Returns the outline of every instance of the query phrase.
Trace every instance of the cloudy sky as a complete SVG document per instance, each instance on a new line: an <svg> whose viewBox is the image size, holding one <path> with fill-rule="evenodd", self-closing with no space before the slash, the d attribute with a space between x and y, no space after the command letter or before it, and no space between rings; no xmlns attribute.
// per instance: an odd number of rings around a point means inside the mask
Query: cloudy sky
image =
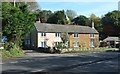
<svg viewBox="0 0 120 74"><path fill-rule="evenodd" d="M69 1L71 0L67 1L63 0L64 1L58 1L60 0L56 1L52 0L54 1L37 1L39 4L42 10L50 10L54 12L54 11L61 10L68 10L66 9L74 10L77 14L78 15L84 15L88 17L91 16L89 15L93 13L100 17L108 12L115 10L118 10L118 1L117 0L115 1L116 0L112 1L113 0L106 1L108 0L104 1L106 0L102 1L103 0L99 1L100 0L96 1L91 1L93 0L89 1L91 0L87 1L89 0L83 1L79 1L81 0L75 1L76 0L72 1L73 0Z"/></svg>

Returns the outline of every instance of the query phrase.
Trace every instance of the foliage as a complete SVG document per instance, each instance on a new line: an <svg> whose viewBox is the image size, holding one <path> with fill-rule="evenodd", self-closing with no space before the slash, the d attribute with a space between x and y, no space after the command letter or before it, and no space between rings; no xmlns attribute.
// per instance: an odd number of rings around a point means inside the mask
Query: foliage
<svg viewBox="0 0 120 74"><path fill-rule="evenodd" d="M22 5L18 7L14 7L11 3L2 3L2 19L3 17L2 22L3 22L2 27L3 31L3 35L7 37L9 42L13 41L20 46L22 43L22 39L24 39L25 35L31 30L34 24L35 18L34 14L28 10L27 6L29 5Z"/></svg>
<svg viewBox="0 0 120 74"><path fill-rule="evenodd" d="M35 10L40 6L38 4L35 0L31 2L27 2L28 5L30 5L29 8L31 10Z"/></svg>
<svg viewBox="0 0 120 74"><path fill-rule="evenodd" d="M69 41L69 37L67 32L61 34L61 38L64 44Z"/></svg>
<svg viewBox="0 0 120 74"><path fill-rule="evenodd" d="M64 10L60 11L53 12L55 13L53 14L48 18L47 23L58 24L67 24L67 21L66 16Z"/></svg>
<svg viewBox="0 0 120 74"><path fill-rule="evenodd" d="M24 53L22 49L20 48L15 44L11 42L11 44L14 46L9 47L9 51L8 49L1 50L0 53L2 54L2 58L5 59L13 57L19 57L24 55Z"/></svg>
<svg viewBox="0 0 120 74"><path fill-rule="evenodd" d="M91 14L89 18L89 22L90 20L89 25L90 26L92 26L91 23L93 21L95 25L94 26L96 27L94 28L98 30L96 31L102 32L103 28L102 24L101 23L101 19L94 14Z"/></svg>
<svg viewBox="0 0 120 74"><path fill-rule="evenodd" d="M22 56L24 54L22 49L18 47L16 46L18 45L13 45L15 46L11 49L9 50L11 51L9 51L11 55L17 57L18 56Z"/></svg>
<svg viewBox="0 0 120 74"><path fill-rule="evenodd" d="M95 47L99 47L100 45L99 39L95 38L94 41L94 45Z"/></svg>
<svg viewBox="0 0 120 74"><path fill-rule="evenodd" d="M89 19L85 16L81 15L77 17L72 20L73 23L74 21L74 24L81 25L85 26L87 24L88 20Z"/></svg>
<svg viewBox="0 0 120 74"><path fill-rule="evenodd" d="M58 49L62 49L63 47L63 43L58 43L58 45L54 46Z"/></svg>
<svg viewBox="0 0 120 74"><path fill-rule="evenodd" d="M44 10L39 11L41 10L36 10L39 12L35 15L37 15L37 20L40 18L41 23L43 23L47 22L48 18L52 15L52 12L49 10L50 11Z"/></svg>
<svg viewBox="0 0 120 74"><path fill-rule="evenodd" d="M120 30L120 11L114 10L116 11L108 12L107 15L106 13L104 17L102 17L102 24L105 25L109 25L113 26L115 31L113 35L119 35L120 32L119 28Z"/></svg>
<svg viewBox="0 0 120 74"><path fill-rule="evenodd" d="M29 2L25 0L20 1L22 0L16 0L18 1L15 0L15 7L16 5L18 7L22 5L27 4L28 5L28 9L31 10L36 10L37 9L39 5L38 4L35 0L32 0L32 2ZM14 3L12 2L7 1L10 3L13 5L14 5Z"/></svg>
<svg viewBox="0 0 120 74"><path fill-rule="evenodd" d="M77 16L76 12L72 10L67 10L66 13L70 20L72 20L72 19L76 17L74 16Z"/></svg>

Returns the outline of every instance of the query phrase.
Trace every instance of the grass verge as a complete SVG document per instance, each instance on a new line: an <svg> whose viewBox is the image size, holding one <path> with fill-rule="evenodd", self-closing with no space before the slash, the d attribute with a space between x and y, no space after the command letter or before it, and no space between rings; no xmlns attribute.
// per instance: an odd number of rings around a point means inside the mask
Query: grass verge
<svg viewBox="0 0 120 74"><path fill-rule="evenodd" d="M118 48L88 48L90 49L84 48L82 48L78 50L73 49L75 50L64 51L66 52L63 53L73 53L86 52L90 52L103 51L112 50L116 50Z"/></svg>

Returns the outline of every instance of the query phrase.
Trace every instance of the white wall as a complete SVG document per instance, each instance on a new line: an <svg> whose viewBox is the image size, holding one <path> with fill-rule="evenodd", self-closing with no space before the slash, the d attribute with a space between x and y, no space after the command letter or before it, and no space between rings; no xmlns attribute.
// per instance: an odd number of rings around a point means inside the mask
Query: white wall
<svg viewBox="0 0 120 74"><path fill-rule="evenodd" d="M38 33L38 47L41 47L41 42L47 41L46 42L47 46L54 47L54 42L62 42L61 37L57 37L56 38L55 33L46 33L46 36L44 37L41 36L41 33Z"/></svg>

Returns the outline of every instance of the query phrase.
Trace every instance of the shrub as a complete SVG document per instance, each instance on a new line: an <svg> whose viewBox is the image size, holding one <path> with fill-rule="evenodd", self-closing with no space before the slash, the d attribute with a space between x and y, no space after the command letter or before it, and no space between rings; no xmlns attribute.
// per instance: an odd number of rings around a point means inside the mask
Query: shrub
<svg viewBox="0 0 120 74"><path fill-rule="evenodd" d="M11 42L12 43L8 43L8 45L5 45L9 47L5 47L7 48L0 51L3 59L6 59L12 57L19 57L23 55L24 53L22 49L18 46L15 44Z"/></svg>
<svg viewBox="0 0 120 74"><path fill-rule="evenodd" d="M18 46L16 45L17 44L13 45L13 48L9 50L13 57L16 56L22 56L24 54L22 49Z"/></svg>
<svg viewBox="0 0 120 74"><path fill-rule="evenodd" d="M12 56L10 52L6 50L2 50L1 53L3 59L7 59L6 58L12 57Z"/></svg>

